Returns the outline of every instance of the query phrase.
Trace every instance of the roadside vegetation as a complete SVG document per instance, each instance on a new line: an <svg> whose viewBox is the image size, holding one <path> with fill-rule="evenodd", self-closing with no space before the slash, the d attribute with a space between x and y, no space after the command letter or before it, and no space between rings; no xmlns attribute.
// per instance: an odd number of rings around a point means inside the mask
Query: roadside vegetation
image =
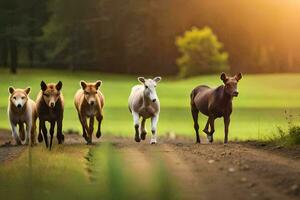
<svg viewBox="0 0 300 200"><path fill-rule="evenodd" d="M286 112L288 111L285 111L285 117L287 124L287 128L279 127L277 133L274 134L273 137L270 137L271 144L272 143L276 144L280 146L285 146L289 147L297 145L300 145L300 126L296 124L295 119L296 121L298 115L293 115Z"/></svg>

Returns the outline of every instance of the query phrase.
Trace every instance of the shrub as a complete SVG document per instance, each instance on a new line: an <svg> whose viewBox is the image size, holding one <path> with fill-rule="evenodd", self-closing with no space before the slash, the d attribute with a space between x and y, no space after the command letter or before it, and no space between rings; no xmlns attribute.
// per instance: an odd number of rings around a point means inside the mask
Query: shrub
<svg viewBox="0 0 300 200"><path fill-rule="evenodd" d="M288 128L289 129L285 130L280 127L278 127L278 132L272 139L271 137L271 141L280 145L287 146L296 145L300 145L300 126L298 125L294 125L292 122L293 115L287 113L287 111L285 111L286 119L288 124Z"/></svg>
<svg viewBox="0 0 300 200"><path fill-rule="evenodd" d="M226 71L229 69L228 62L228 55L226 52L222 52L223 44L218 41L217 37L209 27L201 29L194 27L190 30L185 32L183 36L176 37L176 45L181 55L177 60L177 64L179 68L179 74L181 77L185 77L198 75L204 73L213 73L222 71Z"/></svg>

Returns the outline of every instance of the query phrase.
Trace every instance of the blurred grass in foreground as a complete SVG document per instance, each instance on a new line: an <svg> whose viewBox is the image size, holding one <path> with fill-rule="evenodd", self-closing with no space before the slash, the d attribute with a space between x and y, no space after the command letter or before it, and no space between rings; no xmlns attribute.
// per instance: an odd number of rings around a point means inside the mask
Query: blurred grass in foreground
<svg viewBox="0 0 300 200"><path fill-rule="evenodd" d="M144 177L138 177L133 169L130 168L119 153L113 149L109 143L102 143L98 146L91 147L84 145L72 145L56 146L51 152L41 146L26 149L22 156L10 163L0 166L0 194L1 198L18 200L25 199L37 200L42 199L46 200L55 199L59 200L78 199L106 199L110 200L127 199L144 199L146 200L159 199L169 200L178 199L178 191L174 189L173 181L171 180L162 160L157 156L153 155L153 161L151 171L147 172L151 175L145 177L151 177L146 184L142 181Z"/></svg>

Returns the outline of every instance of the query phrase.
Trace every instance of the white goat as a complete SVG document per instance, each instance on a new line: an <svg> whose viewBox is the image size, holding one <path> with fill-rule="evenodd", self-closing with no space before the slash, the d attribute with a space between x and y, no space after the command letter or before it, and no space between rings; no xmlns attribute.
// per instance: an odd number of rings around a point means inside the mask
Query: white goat
<svg viewBox="0 0 300 200"><path fill-rule="evenodd" d="M161 77L156 77L153 79L146 79L143 77L138 77L138 81L142 83L142 85L137 85L132 88L128 103L129 103L129 109L132 114L134 122L135 132L135 141L140 143L140 139L145 140L147 132L146 133L145 125L146 119L151 118L151 128L152 136L149 144L156 144L157 140L156 141L157 126L160 110L160 103L156 92L156 88L157 84L161 79ZM141 124L138 123L141 116L142 118Z"/></svg>

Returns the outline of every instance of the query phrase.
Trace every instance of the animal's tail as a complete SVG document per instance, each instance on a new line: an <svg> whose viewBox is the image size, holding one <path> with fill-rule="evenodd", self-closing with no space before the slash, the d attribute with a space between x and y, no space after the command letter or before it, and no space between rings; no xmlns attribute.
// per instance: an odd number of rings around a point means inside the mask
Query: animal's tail
<svg viewBox="0 0 300 200"><path fill-rule="evenodd" d="M196 91L197 90L193 89L190 95L191 104L195 103L194 102L194 99L196 95Z"/></svg>

